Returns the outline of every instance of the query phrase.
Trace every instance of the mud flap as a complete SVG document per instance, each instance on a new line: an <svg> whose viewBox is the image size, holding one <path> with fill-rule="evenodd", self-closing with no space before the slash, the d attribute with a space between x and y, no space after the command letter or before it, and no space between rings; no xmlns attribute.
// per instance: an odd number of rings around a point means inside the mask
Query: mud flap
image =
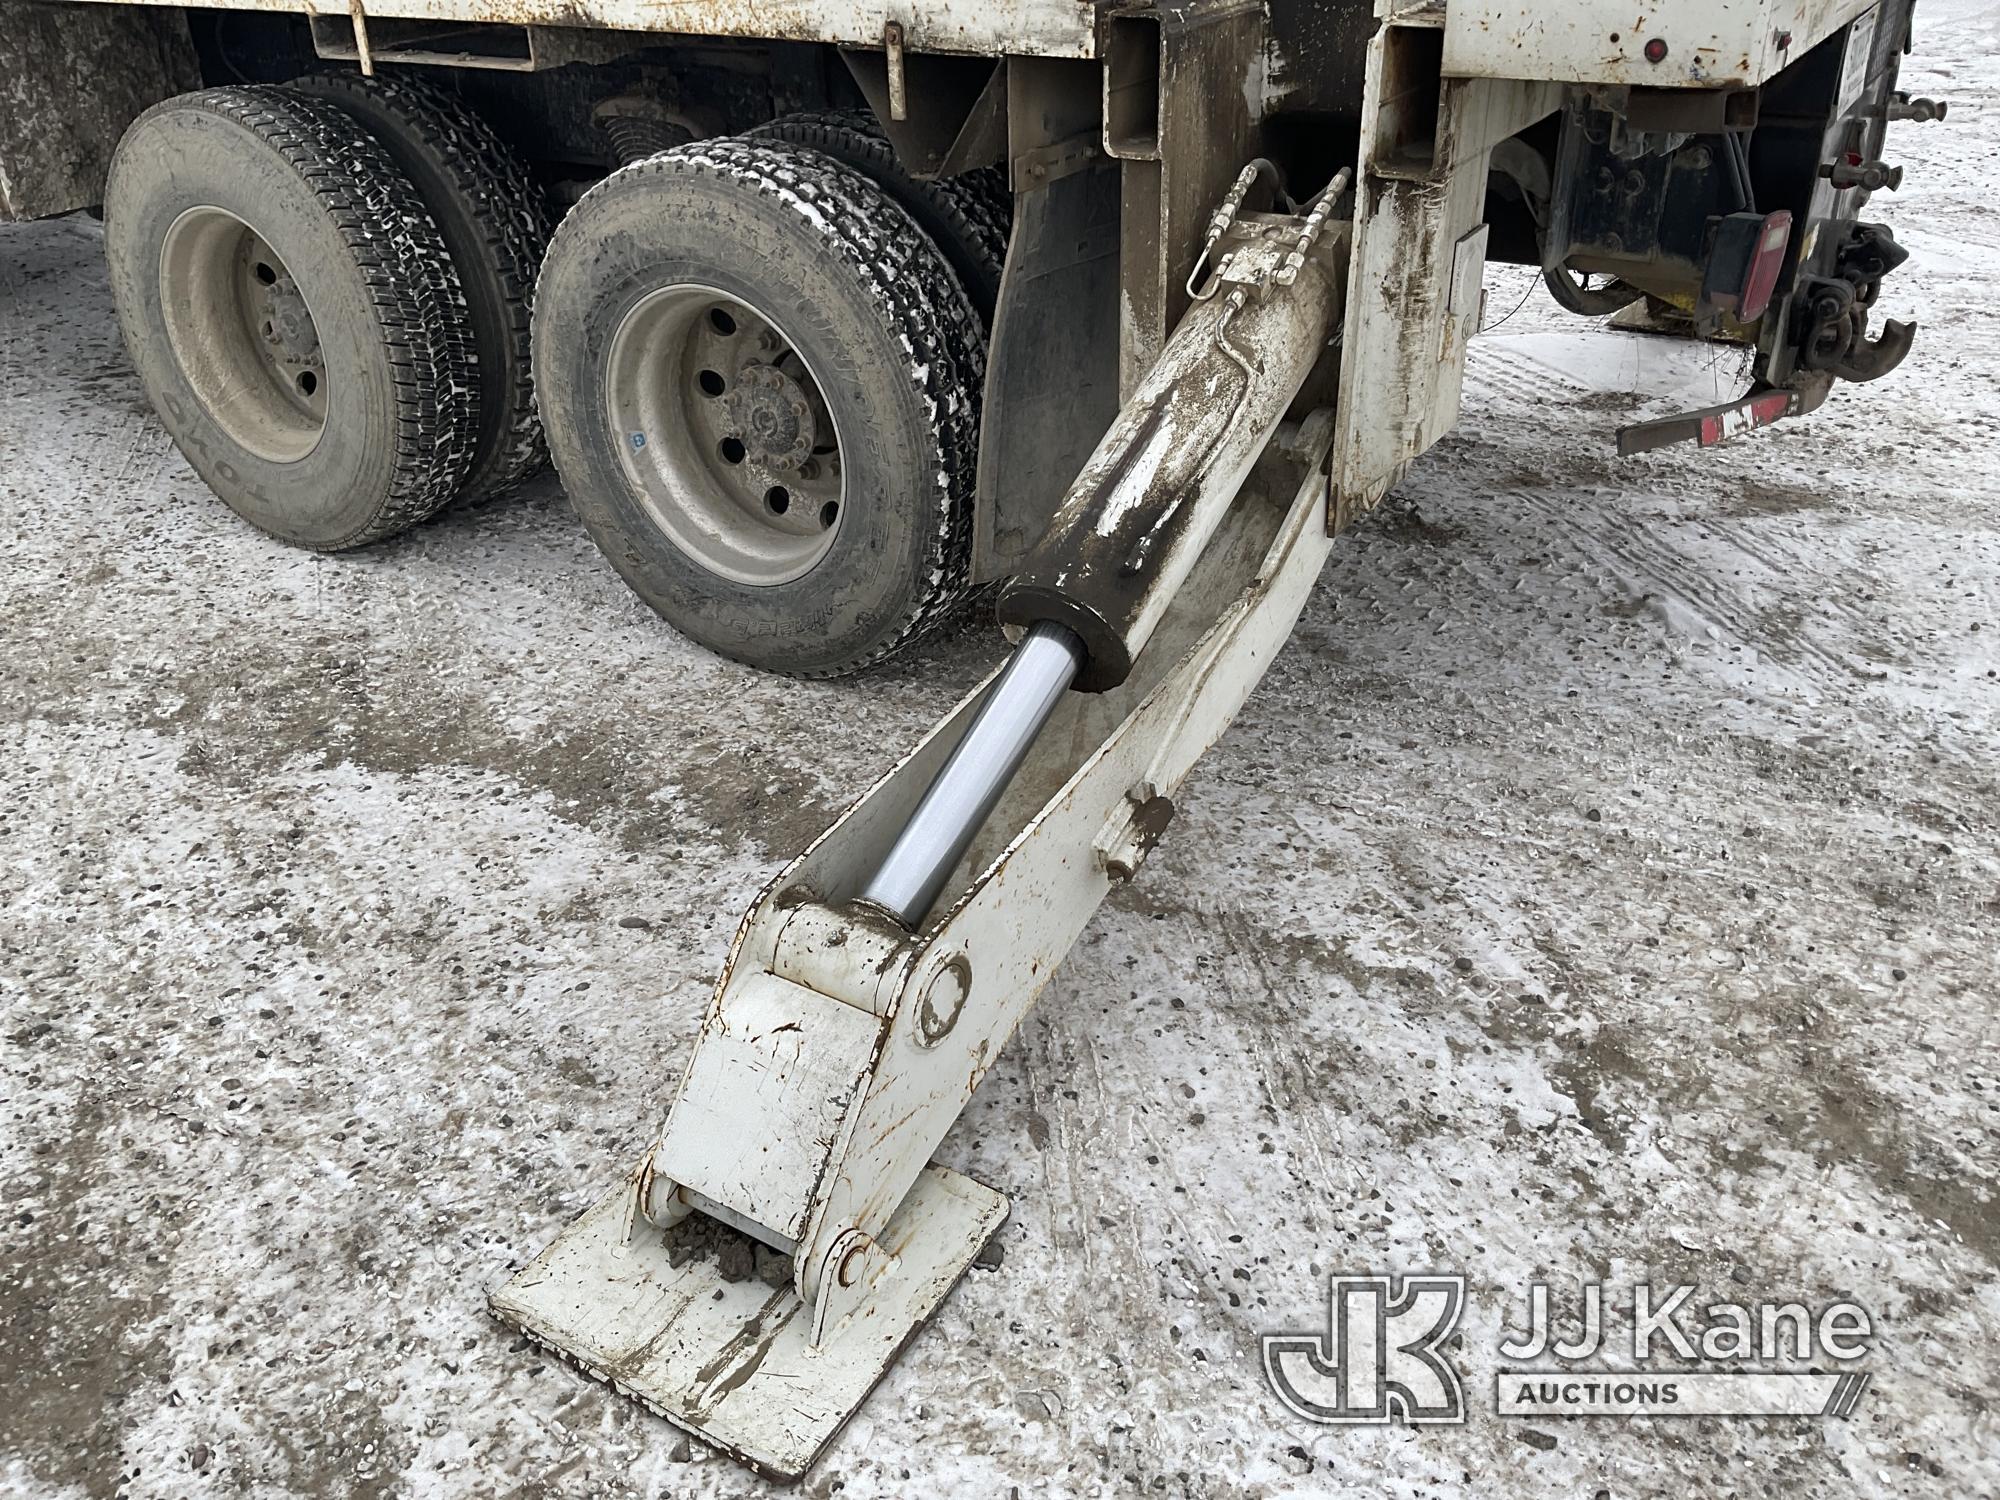
<svg viewBox="0 0 2000 1500"><path fill-rule="evenodd" d="M111 154L126 128L145 109L171 96L201 87L201 76L183 11L145 6L52 5L0 0L0 84L7 96L0 108L0 222L53 216L101 204Z"/></svg>

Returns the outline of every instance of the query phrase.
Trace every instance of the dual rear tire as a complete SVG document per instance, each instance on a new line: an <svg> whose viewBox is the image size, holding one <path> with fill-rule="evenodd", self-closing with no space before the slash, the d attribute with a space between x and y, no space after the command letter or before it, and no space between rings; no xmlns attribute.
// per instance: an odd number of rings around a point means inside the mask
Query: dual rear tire
<svg viewBox="0 0 2000 1500"><path fill-rule="evenodd" d="M443 93L420 84L326 74L285 87L225 87L171 99L140 116L121 141L106 186L105 240L114 297L129 353L158 414L192 465L226 503L256 527L295 545L333 551L377 541L423 518L454 498L494 495L533 472L545 459L529 367L529 298L549 230L522 167L485 127Z"/></svg>
<svg viewBox="0 0 2000 1500"><path fill-rule="evenodd" d="M497 493L536 468L548 443L577 512L614 567L645 601L689 636L725 655L786 674L831 676L879 662L941 618L966 593L985 327L1004 254L1005 198L985 179L926 185L909 178L865 118L812 116L777 122L754 138L699 141L632 164L590 191L547 245L547 226L525 173L485 127L448 96L420 84L328 75L287 86L214 89L168 101L139 118L115 155L106 197L106 245L118 314L135 367L163 422L198 473L244 519L287 542L330 551L378 541L458 497Z"/></svg>
<svg viewBox="0 0 2000 1500"><path fill-rule="evenodd" d="M185 95L149 109L129 128L114 157L106 189L105 242L112 289L128 352L160 419L196 471L244 520L286 541L326 551L360 545L407 527L452 499L469 470L479 435L476 404L452 398L475 379L476 355L467 334L462 287L432 219L380 145L332 105L274 88L248 86Z"/></svg>
<svg viewBox="0 0 2000 1500"><path fill-rule="evenodd" d="M532 290L552 229L542 196L523 164L488 126L452 94L414 79L330 72L305 76L286 86L290 92L333 105L376 139L429 214L461 286L469 339L476 358L478 432L472 460L457 492L463 498L487 498L503 493L543 468L547 455L534 396L530 356Z"/></svg>

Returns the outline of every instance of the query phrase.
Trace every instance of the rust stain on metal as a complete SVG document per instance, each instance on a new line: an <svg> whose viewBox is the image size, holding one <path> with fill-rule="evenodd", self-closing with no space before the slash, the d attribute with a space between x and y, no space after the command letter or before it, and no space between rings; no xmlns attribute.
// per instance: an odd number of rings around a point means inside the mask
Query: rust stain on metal
<svg viewBox="0 0 2000 1500"><path fill-rule="evenodd" d="M475 23L568 27L689 36L707 36L822 43L855 47L883 46L883 11L842 0L593 0L465 0L441 7L429 0L384 0L369 7L373 18L447 19ZM1089 58L1096 50L1095 6L1082 0L1040 0L1033 4L1005 8L946 3L919 4L908 9L900 24L909 50L996 56L1004 54ZM248 9L291 10L290 0L249 0Z"/></svg>
<svg viewBox="0 0 2000 1500"><path fill-rule="evenodd" d="M777 1337L803 1308L803 1304L790 1288L779 1288L765 1302L753 1320L719 1350L713 1359L697 1372L691 1384L690 1415L698 1417L711 1411L726 1397L753 1377L768 1355ZM782 1315L770 1322L772 1313L782 1307Z"/></svg>
<svg viewBox="0 0 2000 1500"><path fill-rule="evenodd" d="M1133 816L1132 829L1134 846L1139 859L1143 860L1160 842L1173 818L1176 808L1170 797L1155 795L1139 807Z"/></svg>
<svg viewBox="0 0 2000 1500"><path fill-rule="evenodd" d="M913 1107L902 1115L886 1125L875 1137L876 1144L883 1144L910 1120L923 1113L928 1107L928 1100Z"/></svg>

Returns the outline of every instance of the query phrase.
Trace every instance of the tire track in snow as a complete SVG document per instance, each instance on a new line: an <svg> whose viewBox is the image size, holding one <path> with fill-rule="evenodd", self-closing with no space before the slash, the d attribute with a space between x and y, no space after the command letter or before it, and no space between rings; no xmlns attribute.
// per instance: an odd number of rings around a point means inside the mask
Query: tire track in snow
<svg viewBox="0 0 2000 1500"><path fill-rule="evenodd" d="M1677 606L1695 616L1716 640L1745 648L1798 673L1804 686L1824 688L1830 679L1870 681L1881 677L1881 669L1861 666L1842 652L1821 644L1805 631L1772 632L1767 614L1724 581L1720 568L1690 556L1653 534L1647 520L1633 516L1629 525L1615 525L1601 515L1581 511L1570 498L1528 488L1515 493L1518 499L1580 545L1584 555L1607 563L1641 605L1656 596L1668 607L1654 612L1669 626ZM1767 574L1763 585L1773 593L1797 588L1740 546L1738 550ZM1709 535L1734 546L1719 524L1711 522ZM1822 592L1822 601L1837 597Z"/></svg>

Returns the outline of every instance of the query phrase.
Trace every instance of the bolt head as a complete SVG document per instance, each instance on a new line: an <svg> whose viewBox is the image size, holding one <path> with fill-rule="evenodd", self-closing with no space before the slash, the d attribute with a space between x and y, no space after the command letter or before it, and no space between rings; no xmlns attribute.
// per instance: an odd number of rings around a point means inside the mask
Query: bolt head
<svg viewBox="0 0 2000 1500"><path fill-rule="evenodd" d="M865 1264L867 1248L864 1244L857 1244L842 1257L837 1272L837 1278L842 1287L851 1287L859 1277Z"/></svg>

